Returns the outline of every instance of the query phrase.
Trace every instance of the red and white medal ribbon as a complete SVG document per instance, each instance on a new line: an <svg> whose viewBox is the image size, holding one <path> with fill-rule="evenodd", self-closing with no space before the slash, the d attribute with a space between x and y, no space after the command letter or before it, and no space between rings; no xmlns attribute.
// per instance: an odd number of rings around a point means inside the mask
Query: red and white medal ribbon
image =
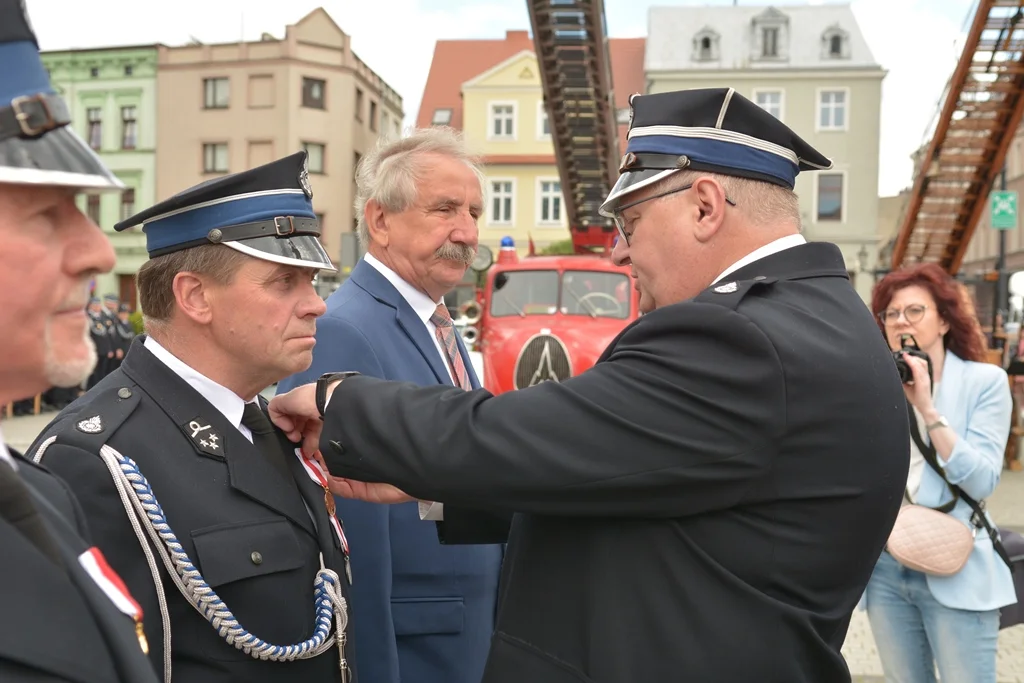
<svg viewBox="0 0 1024 683"><path fill-rule="evenodd" d="M312 480L324 489L326 495L331 495L329 491L327 474L315 459L305 457L302 453L300 448L296 448L294 452L298 458L307 474ZM345 555L349 555L349 548L345 534L339 522L336 517L330 510L326 510L329 519L334 529L343 548Z"/></svg>
<svg viewBox="0 0 1024 683"><path fill-rule="evenodd" d="M120 577L108 564L100 550L95 546L78 556L78 561L94 581L117 608L137 622L141 621L143 612L141 607L132 596Z"/></svg>

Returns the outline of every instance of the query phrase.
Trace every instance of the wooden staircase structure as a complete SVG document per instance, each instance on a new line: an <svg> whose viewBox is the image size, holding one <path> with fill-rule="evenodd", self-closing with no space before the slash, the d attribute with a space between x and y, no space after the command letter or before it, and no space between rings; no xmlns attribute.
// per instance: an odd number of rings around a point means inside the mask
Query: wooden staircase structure
<svg viewBox="0 0 1024 683"><path fill-rule="evenodd" d="M533 37L566 212L576 253L593 253L593 249L609 249L616 233L612 221L599 215L598 209L608 195L618 176L619 148L603 0L527 0Z"/></svg>
<svg viewBox="0 0 1024 683"><path fill-rule="evenodd" d="M927 262L937 263L952 275L959 270L971 238L985 210L993 182L1002 169L1007 151L1021 121L1024 101L1024 0L978 0L978 6L965 42L963 53L949 82L934 134L921 161L894 246L891 265L894 270L904 265Z"/></svg>

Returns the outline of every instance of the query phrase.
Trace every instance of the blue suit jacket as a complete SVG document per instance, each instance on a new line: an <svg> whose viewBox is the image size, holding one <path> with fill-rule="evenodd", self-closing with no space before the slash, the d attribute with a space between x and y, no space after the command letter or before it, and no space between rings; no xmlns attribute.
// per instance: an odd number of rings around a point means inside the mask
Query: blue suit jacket
<svg viewBox="0 0 1024 683"><path fill-rule="evenodd" d="M351 594L356 663L360 681L375 683L480 683L493 629L503 545L440 545L435 524L420 520L417 503L379 505L337 498L338 515L343 521L352 552L353 584ZM311 368L280 383L278 393L312 381L325 372L354 370L370 376L425 385L453 382L422 320L389 281L371 265L360 260L347 281L327 299L327 313L319 319ZM458 343L474 388L480 386L461 338Z"/></svg>

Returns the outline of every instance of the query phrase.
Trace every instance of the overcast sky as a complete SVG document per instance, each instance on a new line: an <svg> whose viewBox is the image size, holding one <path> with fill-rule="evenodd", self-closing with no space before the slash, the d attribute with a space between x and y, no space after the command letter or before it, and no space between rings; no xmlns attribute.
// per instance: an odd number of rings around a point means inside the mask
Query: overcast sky
<svg viewBox="0 0 1024 683"><path fill-rule="evenodd" d="M208 43L258 39L264 31L283 38L284 27L321 5L352 38L354 51L404 97L407 125L414 122L436 39L502 38L507 29L529 29L527 6L523 0L222 0L26 0L31 19L43 50L153 43L184 44L192 37ZM958 38L966 27L973 7L971 0L853 0L851 4L876 61L889 72L883 82L879 192L890 196L911 183L912 166L908 156L924 141L959 53ZM653 5L731 5L735 0L605 0L609 34L614 37L638 37L647 35L647 8ZM764 0L738 0L745 5L768 5Z"/></svg>

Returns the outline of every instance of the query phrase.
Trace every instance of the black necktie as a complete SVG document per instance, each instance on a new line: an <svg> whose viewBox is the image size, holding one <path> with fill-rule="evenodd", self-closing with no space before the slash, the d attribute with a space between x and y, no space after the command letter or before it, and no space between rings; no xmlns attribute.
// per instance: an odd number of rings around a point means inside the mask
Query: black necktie
<svg viewBox="0 0 1024 683"><path fill-rule="evenodd" d="M0 461L0 516L10 523L28 540L60 568L65 568L56 543L45 526L41 516L31 498L31 493L21 478L9 463Z"/></svg>
<svg viewBox="0 0 1024 683"><path fill-rule="evenodd" d="M283 450L269 419L260 408L257 402L245 403L242 419L242 424L248 428L252 434L253 443L259 450L283 476L290 480L293 479L288 464L284 459L286 455Z"/></svg>

